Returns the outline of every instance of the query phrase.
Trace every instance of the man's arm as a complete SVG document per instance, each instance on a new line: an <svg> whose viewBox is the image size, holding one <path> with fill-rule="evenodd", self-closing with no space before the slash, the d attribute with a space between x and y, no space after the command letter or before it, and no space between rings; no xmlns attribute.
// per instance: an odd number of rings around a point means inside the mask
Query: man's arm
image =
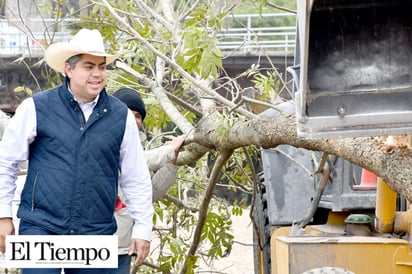
<svg viewBox="0 0 412 274"><path fill-rule="evenodd" d="M163 145L156 148L144 151L144 153L147 163L148 167L151 172L156 172L162 167L166 164L174 160L175 156L175 152L173 147L169 145Z"/></svg>
<svg viewBox="0 0 412 274"><path fill-rule="evenodd" d="M29 151L29 145L34 139L36 135L36 119L34 103L32 98L28 98L20 104L16 111L15 115L10 119L2 137L0 143L0 223L0 252L5 253L5 236L14 234L14 226L12 220L13 215L12 208L12 202L16 188L15 182L17 178L16 174L19 170L19 163L28 160Z"/></svg>
<svg viewBox="0 0 412 274"><path fill-rule="evenodd" d="M168 191L175 181L178 168L177 166L171 163L168 163L161 168L152 176L153 194L153 202L155 202L161 199Z"/></svg>
<svg viewBox="0 0 412 274"><path fill-rule="evenodd" d="M145 152L145 154L150 171L154 172L154 175L152 176L153 194L153 202L160 200L168 191L174 182L178 168L175 163L180 151L182 150L182 146L186 137L185 135L181 135L168 142L162 146Z"/></svg>
<svg viewBox="0 0 412 274"><path fill-rule="evenodd" d="M145 151L145 155L149 169L149 170L153 172L157 172L161 168L170 162L174 163L177 158L179 153L182 149L183 144L186 138L186 135L180 135L167 142L163 145L154 149L149 150Z"/></svg>

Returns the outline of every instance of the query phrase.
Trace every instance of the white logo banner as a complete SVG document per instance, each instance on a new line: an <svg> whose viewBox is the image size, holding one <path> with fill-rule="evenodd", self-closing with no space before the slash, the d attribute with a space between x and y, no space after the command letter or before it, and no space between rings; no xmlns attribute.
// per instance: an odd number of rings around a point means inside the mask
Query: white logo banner
<svg viewBox="0 0 412 274"><path fill-rule="evenodd" d="M15 235L6 237L6 267L13 268L117 268L118 264L118 242L117 235L102 236L100 235L84 235L79 236L75 235L68 236L30 235Z"/></svg>

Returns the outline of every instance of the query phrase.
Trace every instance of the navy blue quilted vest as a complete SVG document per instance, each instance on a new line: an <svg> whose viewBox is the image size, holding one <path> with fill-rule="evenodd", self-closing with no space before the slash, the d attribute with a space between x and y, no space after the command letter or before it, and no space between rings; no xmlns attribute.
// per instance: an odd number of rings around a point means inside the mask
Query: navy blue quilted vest
<svg viewBox="0 0 412 274"><path fill-rule="evenodd" d="M113 234L116 230L116 223L113 215L117 191L120 149L124 133L127 113L127 107L118 100L103 91L92 114L86 123L80 107L68 90L66 81L62 86L38 93L33 96L36 109L37 121L37 137L30 147L29 165L27 179L22 193L21 202L18 212L18 217L26 221L46 228L59 234L96 235L106 235Z"/></svg>

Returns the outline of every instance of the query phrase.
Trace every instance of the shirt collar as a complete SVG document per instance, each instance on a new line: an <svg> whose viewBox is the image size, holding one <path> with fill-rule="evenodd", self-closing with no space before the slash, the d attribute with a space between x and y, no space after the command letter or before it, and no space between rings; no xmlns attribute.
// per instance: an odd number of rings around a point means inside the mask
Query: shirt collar
<svg viewBox="0 0 412 274"><path fill-rule="evenodd" d="M90 102L86 103L84 103L76 98L72 92L68 84L67 87L68 90L72 95L75 101L81 106L85 106L94 107L97 103L100 96L100 94L98 94L94 100Z"/></svg>

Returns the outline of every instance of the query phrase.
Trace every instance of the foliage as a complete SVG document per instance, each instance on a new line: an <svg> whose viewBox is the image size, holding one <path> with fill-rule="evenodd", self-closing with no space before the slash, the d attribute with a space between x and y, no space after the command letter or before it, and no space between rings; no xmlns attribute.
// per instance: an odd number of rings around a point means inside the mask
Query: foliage
<svg viewBox="0 0 412 274"><path fill-rule="evenodd" d="M29 96L32 96L32 91L29 87L23 86L18 86L20 87L16 87L14 90L15 93L24 93Z"/></svg>
<svg viewBox="0 0 412 274"><path fill-rule="evenodd" d="M253 192L254 176L256 170L260 170L260 163L259 159L260 149L254 146L248 146L247 148L241 149L236 150L230 159L226 164L221 180L221 183L223 183L230 189L235 192L240 192L238 196L240 199L234 201L232 215L238 215L242 212L237 210L245 207L249 204L249 200ZM246 161L249 156L252 160L252 162Z"/></svg>
<svg viewBox="0 0 412 274"><path fill-rule="evenodd" d="M218 76L218 69L222 67L222 54L217 46L218 41L210 36L209 29L217 30L221 30L220 22L224 14L222 14L216 17L212 14L210 14L205 6L200 6L199 8L195 9L190 18L184 23L182 36L184 41L184 48L182 55L177 55L177 61L185 70L199 74L203 79L211 76L215 78Z"/></svg>
<svg viewBox="0 0 412 274"><path fill-rule="evenodd" d="M202 161L198 161L195 166L185 166L180 169L178 173L176 183L169 191L168 195L184 203L184 207L177 205L166 198L154 204L155 208L155 232L160 240L159 246L151 247L158 256L159 270L166 272L176 272L181 269L187 252L190 246L190 241L188 241L193 233L194 226L198 222L197 211L201 202L197 193L203 193L207 186L207 182L199 167L203 165ZM219 257L225 256L230 253L233 237L231 233L231 220L230 216L235 212L241 215L241 207L235 205L230 213L227 203L216 198L211 204L202 236L202 246L198 256L191 258L191 269L186 273L193 273L197 265L197 261L200 257L204 257L203 260L209 261ZM144 269L141 273L147 273ZM150 257L153 258L154 254Z"/></svg>
<svg viewBox="0 0 412 274"><path fill-rule="evenodd" d="M280 86L279 79L274 71L266 71L266 73L259 73L255 74L252 83L254 83L256 89L260 91L262 94L262 99L265 99L269 97L267 96L273 95L277 95L277 91L278 91Z"/></svg>

